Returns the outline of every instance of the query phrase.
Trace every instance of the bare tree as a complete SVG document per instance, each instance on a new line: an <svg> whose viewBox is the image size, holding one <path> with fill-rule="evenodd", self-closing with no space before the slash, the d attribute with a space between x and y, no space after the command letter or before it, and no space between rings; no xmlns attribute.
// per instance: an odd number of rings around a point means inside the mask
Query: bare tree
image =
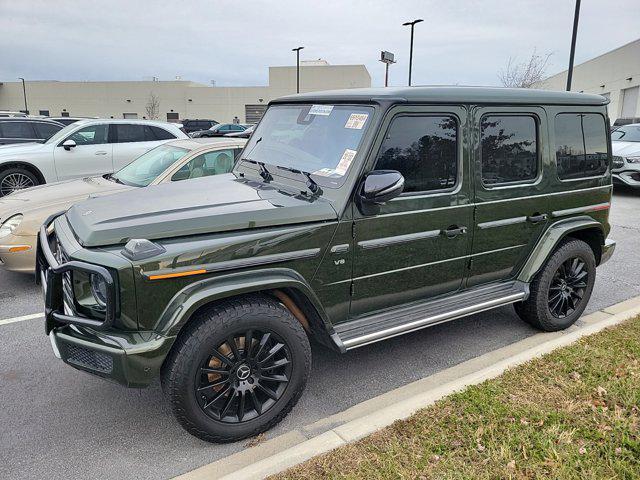
<svg viewBox="0 0 640 480"><path fill-rule="evenodd" d="M542 82L546 76L546 69L549 59L553 53L548 53L544 55L538 55L535 49L528 61L518 63L515 59L510 57L506 68L499 72L498 76L504 87L531 88L536 84Z"/></svg>
<svg viewBox="0 0 640 480"><path fill-rule="evenodd" d="M160 98L152 92L149 95L145 109L147 114L147 118L153 120L159 118L160 102Z"/></svg>

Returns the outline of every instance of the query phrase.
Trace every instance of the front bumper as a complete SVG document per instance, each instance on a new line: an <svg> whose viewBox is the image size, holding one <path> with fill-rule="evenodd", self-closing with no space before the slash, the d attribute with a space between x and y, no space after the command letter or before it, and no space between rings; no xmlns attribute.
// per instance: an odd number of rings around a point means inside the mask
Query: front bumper
<svg viewBox="0 0 640 480"><path fill-rule="evenodd" d="M606 263L610 259L614 252L616 247L616 242L610 239L606 239L604 244L602 248L602 251L599 265Z"/></svg>
<svg viewBox="0 0 640 480"><path fill-rule="evenodd" d="M636 188L640 188L640 171L636 170L627 170L629 171L615 172L612 173L612 180L614 184L623 185Z"/></svg>
<svg viewBox="0 0 640 480"><path fill-rule="evenodd" d="M25 236L9 235L0 239L0 268L10 271L25 273L33 273L35 269L36 255L36 236Z"/></svg>

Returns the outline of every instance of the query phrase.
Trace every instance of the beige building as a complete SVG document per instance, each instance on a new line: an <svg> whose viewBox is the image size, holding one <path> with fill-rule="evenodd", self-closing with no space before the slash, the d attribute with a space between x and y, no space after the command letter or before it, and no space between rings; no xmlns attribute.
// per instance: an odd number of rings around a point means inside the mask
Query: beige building
<svg viewBox="0 0 640 480"><path fill-rule="evenodd" d="M572 91L599 94L610 98L609 113L612 122L619 118L627 118L640 117L640 39L632 42L585 62L574 67L572 82ZM566 70L545 80L536 87L554 90L562 90L566 89L567 74Z"/></svg>
<svg viewBox="0 0 640 480"><path fill-rule="evenodd" d="M269 84L265 86L241 87L223 87L211 86L189 81L124 81L90 82L26 81L26 90L29 113L33 115L62 116L91 116L109 118L149 118L148 108L152 94L157 98L159 120L177 121L181 119L213 119L222 123L231 122L236 115L242 122L253 123L259 119L270 100L296 92L296 67L269 67ZM305 92L332 89L371 87L371 78L365 65L329 65L325 60L301 62L300 75L300 91ZM0 82L0 110L24 110L22 82Z"/></svg>

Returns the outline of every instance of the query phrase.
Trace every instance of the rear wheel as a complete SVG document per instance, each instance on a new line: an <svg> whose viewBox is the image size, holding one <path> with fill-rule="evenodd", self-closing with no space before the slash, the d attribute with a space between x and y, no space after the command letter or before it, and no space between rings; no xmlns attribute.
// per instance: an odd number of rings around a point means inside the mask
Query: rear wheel
<svg viewBox="0 0 640 480"><path fill-rule="evenodd" d="M595 257L590 246L580 239L565 240L553 254L531 284L530 295L527 300L514 305L517 314L524 320L534 326L546 331L558 331L569 327L580 317L586 307L592 292L596 274L596 268Z"/></svg>
<svg viewBox="0 0 640 480"><path fill-rule="evenodd" d="M0 171L0 197L7 195L16 191L35 186L39 184L37 177L31 172L23 168L17 167L12 167L7 169Z"/></svg>
<svg viewBox="0 0 640 480"><path fill-rule="evenodd" d="M259 434L279 422L293 407L301 395L310 370L311 352L307 336L300 324L289 311L275 300L266 296L253 295L220 303L201 310L178 340L163 372L163 383L177 419L188 432L204 440L214 442L230 442Z"/></svg>

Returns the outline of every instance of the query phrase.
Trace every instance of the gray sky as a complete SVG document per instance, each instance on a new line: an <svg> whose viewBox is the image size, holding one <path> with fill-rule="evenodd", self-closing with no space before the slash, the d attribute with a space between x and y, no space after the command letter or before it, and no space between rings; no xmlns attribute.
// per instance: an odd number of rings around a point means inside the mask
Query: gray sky
<svg viewBox="0 0 640 480"><path fill-rule="evenodd" d="M303 44L302 59L324 58L332 64L365 64L372 76L372 85L382 85L384 65L377 61L381 49L395 53L398 63L391 67L390 85L403 85L407 78L409 28L400 26L405 21L421 18L426 20L415 28L413 84L461 84L498 85L497 72L505 66L509 57L524 61L536 47L539 53L553 52L548 69L549 75L567 68L574 0L517 0L397 1L372 0L334 1L281 0L277 1L225 0L136 1L132 0L0 0L0 31L3 37L0 52L0 80L11 81L21 76L29 80L137 80L154 75L168 81L176 76L205 83L212 79L222 86L265 85L268 81L268 66L295 64L292 48ZM586 60L636 39L640 34L640 0L583 0L575 63Z"/></svg>

